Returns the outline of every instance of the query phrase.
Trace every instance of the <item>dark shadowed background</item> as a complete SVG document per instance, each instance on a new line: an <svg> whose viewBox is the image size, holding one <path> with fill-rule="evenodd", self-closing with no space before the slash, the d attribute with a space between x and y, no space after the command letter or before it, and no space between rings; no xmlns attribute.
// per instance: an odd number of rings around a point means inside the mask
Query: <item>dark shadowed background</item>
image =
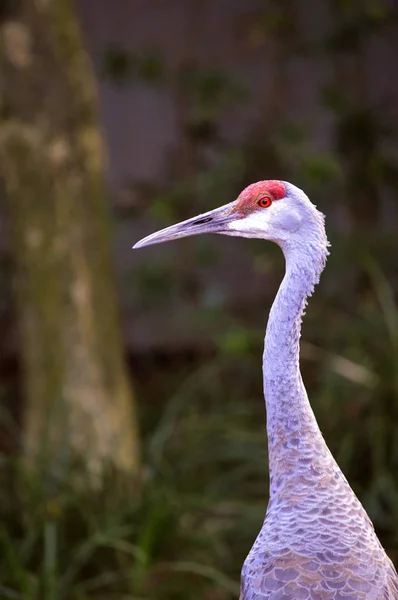
<svg viewBox="0 0 398 600"><path fill-rule="evenodd" d="M389 555L398 564L398 9L391 0L59 0L0 0L0 335L0 598L31 600L231 600L238 597L240 567L262 523L267 503L268 479L261 357L266 318L283 273L283 256L271 243L206 235L133 252L131 246L148 233L235 199L244 186L259 179L280 178L302 187L325 216L332 254L305 317L301 350L303 378L316 415L329 447L367 510Z"/></svg>

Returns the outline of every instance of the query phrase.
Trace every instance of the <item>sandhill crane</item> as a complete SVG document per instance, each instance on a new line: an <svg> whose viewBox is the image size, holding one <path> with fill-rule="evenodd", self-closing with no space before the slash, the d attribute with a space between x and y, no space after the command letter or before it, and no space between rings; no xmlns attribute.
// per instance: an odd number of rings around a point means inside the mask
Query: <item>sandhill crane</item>
<svg viewBox="0 0 398 600"><path fill-rule="evenodd" d="M285 275L270 312L265 338L263 360L263 377L266 406L270 479L270 498L263 526L242 567L240 600L387 600L398 599L398 575L376 536L372 523L334 459L323 438L310 405L299 368L299 342L303 311L325 265L328 249L323 216L310 201L303 191L288 182L269 180L255 183L244 189L236 200L226 205L152 234L137 243L134 248L203 233L214 233L270 240L278 244L284 253L286 265Z"/></svg>

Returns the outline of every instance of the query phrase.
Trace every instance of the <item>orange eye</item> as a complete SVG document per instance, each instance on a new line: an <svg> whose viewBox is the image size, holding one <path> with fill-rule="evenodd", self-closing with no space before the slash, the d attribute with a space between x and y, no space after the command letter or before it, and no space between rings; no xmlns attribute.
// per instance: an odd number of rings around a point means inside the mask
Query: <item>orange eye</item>
<svg viewBox="0 0 398 600"><path fill-rule="evenodd" d="M258 206L259 206L262 208L268 208L272 203L272 199L270 196L266 195L267 196L262 196L257 202Z"/></svg>

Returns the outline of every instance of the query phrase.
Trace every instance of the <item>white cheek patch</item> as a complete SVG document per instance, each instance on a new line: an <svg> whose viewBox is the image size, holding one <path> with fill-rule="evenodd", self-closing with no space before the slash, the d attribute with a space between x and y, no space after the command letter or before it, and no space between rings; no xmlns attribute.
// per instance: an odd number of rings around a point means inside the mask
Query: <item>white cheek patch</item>
<svg viewBox="0 0 398 600"><path fill-rule="evenodd" d="M250 233L257 234L262 232L266 232L269 226L269 217L268 220L265 214L267 209L262 210L264 211L257 211L253 213L248 214L246 217L238 219L229 223L228 228L235 231L243 233Z"/></svg>
<svg viewBox="0 0 398 600"><path fill-rule="evenodd" d="M243 237L263 237L266 239L277 239L279 234L287 231L293 233L299 229L302 220L299 212L290 206L276 206L276 203L268 209L257 210L240 219L233 221L228 224L228 229L235 232Z"/></svg>
<svg viewBox="0 0 398 600"><path fill-rule="evenodd" d="M254 213L251 213L242 219L238 219L235 221L231 221L231 223L228 223L228 229L232 229L233 231L237 231L243 233L255 233L265 227L265 223L263 219L259 219ZM263 222L263 228L261 226Z"/></svg>

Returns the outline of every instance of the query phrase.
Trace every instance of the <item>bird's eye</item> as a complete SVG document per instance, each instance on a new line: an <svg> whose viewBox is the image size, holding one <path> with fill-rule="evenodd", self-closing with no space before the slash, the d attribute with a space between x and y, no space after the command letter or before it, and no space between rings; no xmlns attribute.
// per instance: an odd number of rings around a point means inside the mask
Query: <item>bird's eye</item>
<svg viewBox="0 0 398 600"><path fill-rule="evenodd" d="M272 203L272 199L269 195L265 195L265 196L260 197L256 204L262 208L268 208Z"/></svg>

